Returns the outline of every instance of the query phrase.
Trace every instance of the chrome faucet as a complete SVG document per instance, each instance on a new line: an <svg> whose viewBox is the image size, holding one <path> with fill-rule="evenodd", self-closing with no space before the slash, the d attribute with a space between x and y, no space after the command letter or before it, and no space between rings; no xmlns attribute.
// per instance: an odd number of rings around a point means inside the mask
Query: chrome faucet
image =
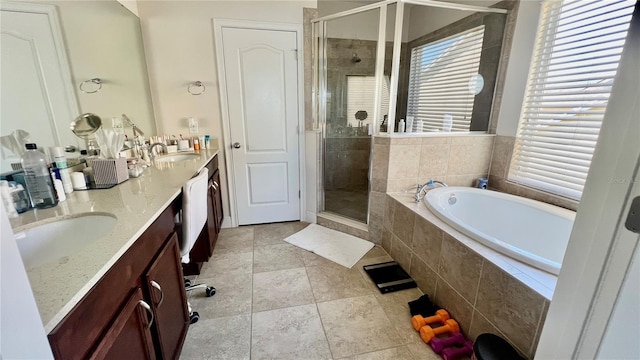
<svg viewBox="0 0 640 360"><path fill-rule="evenodd" d="M156 156L155 155L153 152L154 147L159 146L163 147L162 148L164 153L167 153L167 147L164 143L158 142L153 144L152 144L148 147L148 151L150 159L152 159Z"/></svg>
<svg viewBox="0 0 640 360"><path fill-rule="evenodd" d="M425 189L431 189L435 188L439 185L442 187L447 187L449 186L445 183L441 181L431 179L426 183L422 185L418 184L416 193L415 198L415 202L417 203L421 201L424 197L423 193Z"/></svg>

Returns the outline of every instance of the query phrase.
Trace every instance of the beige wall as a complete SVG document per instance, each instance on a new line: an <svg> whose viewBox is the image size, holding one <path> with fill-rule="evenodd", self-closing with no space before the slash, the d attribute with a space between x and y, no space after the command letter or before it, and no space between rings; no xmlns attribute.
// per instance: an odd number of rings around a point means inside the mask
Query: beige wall
<svg viewBox="0 0 640 360"><path fill-rule="evenodd" d="M140 1L138 5L144 40L158 132L164 134L188 134L187 117L199 118L200 134L208 134L219 139L221 151L220 158L221 177L223 189L228 189L224 159L224 149L221 116L212 18L235 19L266 22L303 24L303 7L316 8L316 1ZM188 84L197 80L202 81L206 87L206 92L199 96L190 95L187 91ZM225 216L229 216L229 199L225 196L223 202Z"/></svg>

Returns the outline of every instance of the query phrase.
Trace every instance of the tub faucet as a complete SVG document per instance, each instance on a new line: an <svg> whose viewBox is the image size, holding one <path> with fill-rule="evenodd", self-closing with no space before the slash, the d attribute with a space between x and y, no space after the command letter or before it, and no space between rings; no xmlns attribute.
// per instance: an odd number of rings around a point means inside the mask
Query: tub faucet
<svg viewBox="0 0 640 360"><path fill-rule="evenodd" d="M148 151L150 159L152 159L156 156L155 155L153 152L153 148L157 146L161 146L165 154L166 152L167 154L167 147L164 143L156 142L158 143L151 144L148 149Z"/></svg>
<svg viewBox="0 0 640 360"><path fill-rule="evenodd" d="M425 190L436 188L438 185L442 187L447 187L449 186L445 183L441 181L431 179L426 183L422 185L418 184L416 193L415 198L416 203L420 202L424 197L423 193Z"/></svg>

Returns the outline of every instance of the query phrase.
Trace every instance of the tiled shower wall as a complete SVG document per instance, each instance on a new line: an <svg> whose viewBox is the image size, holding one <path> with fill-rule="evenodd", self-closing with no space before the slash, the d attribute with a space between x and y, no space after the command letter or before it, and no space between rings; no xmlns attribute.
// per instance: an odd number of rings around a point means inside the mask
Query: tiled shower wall
<svg viewBox="0 0 640 360"><path fill-rule="evenodd" d="M420 289L436 303L447 310L459 324L462 332L472 340L482 333L495 333L506 339L528 358L533 358L550 302L542 296L475 252L421 215L418 211L429 211L423 207L407 205L387 195L384 213L382 246L412 277L418 284Z"/></svg>
<svg viewBox="0 0 640 360"><path fill-rule="evenodd" d="M370 158L370 153L371 137L368 136L364 137L326 137L325 161L324 174L324 186L325 190L367 191L368 187L368 173Z"/></svg>
<svg viewBox="0 0 640 360"><path fill-rule="evenodd" d="M490 161L493 145L494 135L486 134L467 134L463 135L395 138L378 136L374 137L370 202L369 240L380 245L382 238L382 222L384 214L384 200L387 192L400 192L404 191L414 194L418 184L424 184L430 179L441 180L452 186L474 186L477 179L488 175Z"/></svg>

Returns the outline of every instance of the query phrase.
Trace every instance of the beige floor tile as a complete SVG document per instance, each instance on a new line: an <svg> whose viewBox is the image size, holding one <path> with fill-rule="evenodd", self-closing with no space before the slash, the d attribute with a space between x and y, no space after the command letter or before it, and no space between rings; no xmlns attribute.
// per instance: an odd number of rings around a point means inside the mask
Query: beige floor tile
<svg viewBox="0 0 640 360"><path fill-rule="evenodd" d="M378 351L362 354L357 355L346 358L342 358L341 360L413 360L417 359L406 346L400 346L402 347L397 347Z"/></svg>
<svg viewBox="0 0 640 360"><path fill-rule="evenodd" d="M253 314L251 337L251 359L332 359L331 354L315 304L293 307L262 312Z"/></svg>
<svg viewBox="0 0 640 360"><path fill-rule="evenodd" d="M193 310L200 314L201 319L206 319L251 313L252 289L252 274L247 273L245 274L225 274L206 281L201 279L201 281L215 287L217 291L213 297L206 297L204 291L200 289L192 291L193 293L189 300Z"/></svg>
<svg viewBox="0 0 640 360"><path fill-rule="evenodd" d="M411 352L416 360L441 360L442 358L431 349L431 347L420 340L419 342L412 343L407 345L407 347ZM462 358L458 360L464 360L469 358Z"/></svg>
<svg viewBox="0 0 640 360"><path fill-rule="evenodd" d="M252 308L253 312L257 312L294 306L314 303L313 294L306 273L305 268L295 268L254 274L253 279L253 304Z"/></svg>
<svg viewBox="0 0 640 360"><path fill-rule="evenodd" d="M307 272L315 300L317 302L353 297L371 294L375 291L374 287L364 279L359 270L355 266L351 269L339 267L315 266L307 268Z"/></svg>
<svg viewBox="0 0 640 360"><path fill-rule="evenodd" d="M389 255L381 246L377 245L376 245L363 256L363 259L374 258L385 256L389 256Z"/></svg>
<svg viewBox="0 0 640 360"><path fill-rule="evenodd" d="M258 246L281 244L283 239L301 230L303 224L307 224L309 223L291 222L286 222L282 223L275 223L255 226L255 245Z"/></svg>
<svg viewBox="0 0 640 360"><path fill-rule="evenodd" d="M254 247L254 259L253 270L255 273L302 267L305 266L298 254L297 248L295 246L285 243L277 245L259 246Z"/></svg>
<svg viewBox="0 0 640 360"><path fill-rule="evenodd" d="M253 265L253 252L233 253L225 253L219 254L214 252L214 253L207 263L205 263L197 280L201 281L211 279L223 274L251 273Z"/></svg>
<svg viewBox="0 0 640 360"><path fill-rule="evenodd" d="M388 319L374 295L368 295L359 297L323 302L317 304L328 341L334 358L340 358L384 349L396 346L400 340L395 328Z"/></svg>
<svg viewBox="0 0 640 360"><path fill-rule="evenodd" d="M422 294L422 292L416 288L385 294L376 293L375 296L389 319L396 329L401 338L402 344L408 344L414 342L420 341L419 333L414 330L411 324L411 315L409 309L408 302L418 299Z"/></svg>
<svg viewBox="0 0 640 360"><path fill-rule="evenodd" d="M254 240L254 226L241 226L236 228L224 228L220 230L219 236L219 240L236 240L240 241L249 240Z"/></svg>
<svg viewBox="0 0 640 360"><path fill-rule="evenodd" d="M219 360L240 359L250 359L251 333L251 316L247 314L237 316L209 319L202 319L197 323L190 325L180 358L186 360L221 359Z"/></svg>

